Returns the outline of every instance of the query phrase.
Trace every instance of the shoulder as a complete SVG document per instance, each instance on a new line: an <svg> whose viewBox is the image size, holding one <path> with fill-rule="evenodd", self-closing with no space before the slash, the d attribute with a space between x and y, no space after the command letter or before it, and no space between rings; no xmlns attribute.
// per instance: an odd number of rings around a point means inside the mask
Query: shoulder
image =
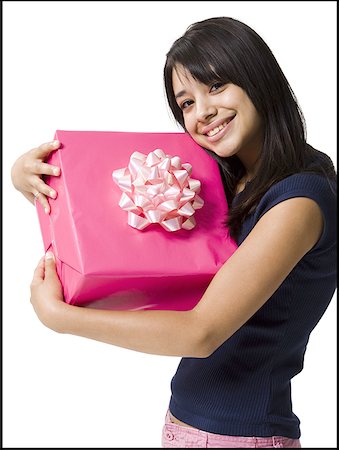
<svg viewBox="0 0 339 450"><path fill-rule="evenodd" d="M254 216L254 224L256 223L273 208L276 212L279 209L283 214L294 215L301 222L303 222L305 227L311 227L312 221L321 216L323 225L322 226L323 231L321 241L333 242L336 235L337 212L336 191L337 191L336 180L330 180L324 175L311 172L304 172L294 174L283 179L273 185L264 195L259 203Z"/></svg>
<svg viewBox="0 0 339 450"><path fill-rule="evenodd" d="M337 182L333 179L329 179L324 175L311 172L301 172L289 176L272 185L263 196L259 204L256 212L257 218L261 217L264 213L277 204L290 198L297 197L307 197L312 199L318 203L321 209L327 210L330 207L335 207L337 194Z"/></svg>
<svg viewBox="0 0 339 450"><path fill-rule="evenodd" d="M297 195L286 199L276 204L260 217L252 231L252 233L263 239L267 239L271 234L276 235L281 246L286 246L286 241L295 246L301 246L301 252L305 250L306 254L319 240L324 228L324 221L322 212L318 204L312 198Z"/></svg>

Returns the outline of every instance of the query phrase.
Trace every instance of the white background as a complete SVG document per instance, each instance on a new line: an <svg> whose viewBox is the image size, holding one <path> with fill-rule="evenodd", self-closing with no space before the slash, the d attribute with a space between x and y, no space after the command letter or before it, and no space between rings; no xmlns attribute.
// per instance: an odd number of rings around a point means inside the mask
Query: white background
<svg viewBox="0 0 339 450"><path fill-rule="evenodd" d="M53 138L55 129L111 131L178 131L166 105L162 81L162 71L166 53L175 39L182 35L189 24L210 17L225 15L244 21L258 32L270 46L299 100L308 124L308 140L315 147L329 154L336 163L336 2L316 1L159 2L53 2L4 2L3 7L3 131L4 268L3 319L3 447L38 447L160 447L162 426L170 395L170 382L180 358L147 355L74 336L59 335L44 327L35 315L29 301L29 287L35 266L44 252L35 208L12 187L9 171L16 158L28 150ZM292 381L293 409L301 420L302 446L310 448L336 448L336 303L334 299L310 339L303 372Z"/></svg>

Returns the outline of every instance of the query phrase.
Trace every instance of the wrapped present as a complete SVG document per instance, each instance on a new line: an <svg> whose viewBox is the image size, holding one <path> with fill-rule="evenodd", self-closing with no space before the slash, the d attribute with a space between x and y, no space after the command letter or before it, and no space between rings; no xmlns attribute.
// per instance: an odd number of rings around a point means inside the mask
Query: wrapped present
<svg viewBox="0 0 339 450"><path fill-rule="evenodd" d="M117 310L155 309L172 310L190 310L197 304L215 274L236 248L235 242L229 238L223 222L227 213L227 203L217 162L185 133L100 132L58 130L54 137L61 142L61 147L51 154L47 162L60 167L62 174L58 177L45 177L45 182L58 192L57 199L50 199L51 213L47 216L38 201L36 206L45 249L53 251L66 302L80 306Z"/></svg>

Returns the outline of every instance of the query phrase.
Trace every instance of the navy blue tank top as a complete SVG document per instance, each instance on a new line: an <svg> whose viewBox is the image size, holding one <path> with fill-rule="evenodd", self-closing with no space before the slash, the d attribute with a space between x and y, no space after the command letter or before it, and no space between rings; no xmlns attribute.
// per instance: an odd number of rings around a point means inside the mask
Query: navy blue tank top
<svg viewBox="0 0 339 450"><path fill-rule="evenodd" d="M300 437L300 421L292 411L291 390L291 379L302 370L305 352L310 334L324 313L334 295L337 283L336 278L336 181L329 182L326 177L319 174L305 172L291 175L273 185L264 195L253 214L249 216L243 224L238 243L240 245L258 221L267 211L278 203L293 197L307 197L313 199L320 206L324 221L323 232L318 242L298 263L268 301L235 333L207 358L182 358L171 384L172 393L169 408L173 415L180 420L199 429L223 435L264 437L273 436Z"/></svg>

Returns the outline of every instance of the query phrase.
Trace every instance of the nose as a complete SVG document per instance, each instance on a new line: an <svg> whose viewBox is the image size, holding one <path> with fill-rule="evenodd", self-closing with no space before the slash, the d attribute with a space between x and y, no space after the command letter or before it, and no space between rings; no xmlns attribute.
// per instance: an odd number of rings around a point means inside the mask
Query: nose
<svg viewBox="0 0 339 450"><path fill-rule="evenodd" d="M196 101L196 105L197 121L202 122L206 122L208 121L217 114L217 109L214 105L210 104L206 101Z"/></svg>

